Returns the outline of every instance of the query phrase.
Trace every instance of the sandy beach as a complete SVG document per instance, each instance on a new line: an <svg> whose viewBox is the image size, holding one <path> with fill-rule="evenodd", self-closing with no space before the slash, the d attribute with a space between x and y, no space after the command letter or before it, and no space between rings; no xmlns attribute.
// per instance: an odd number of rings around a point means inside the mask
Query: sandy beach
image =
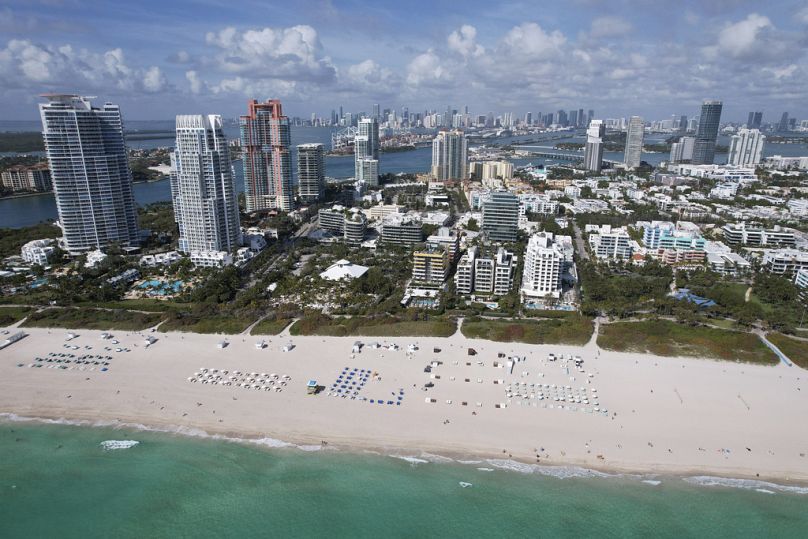
<svg viewBox="0 0 808 539"><path fill-rule="evenodd" d="M607 352L591 343L583 347L526 345L465 339L459 332L449 338L348 338L279 336L266 340L267 348L258 350L255 337L233 336L223 350L216 346L223 337L214 335L111 332L119 344L102 340L100 331L76 330L77 338L66 342L67 330L27 329L28 337L0 351L0 413L22 417L117 422L174 430L189 429L243 438L271 438L305 446L374 451L415 457L428 453L467 459L506 459L528 464L576 466L609 471L764 479L782 483L808 484L808 372L793 366L765 367L705 360ZM224 381L239 373L257 373L260 381L277 376L280 391L188 381L210 375L215 368ZM97 366L71 364L69 369L54 368L55 363L34 361L51 353L111 355L106 373ZM371 372L356 399L328 395L341 373ZM398 344L398 350L364 348L356 355L350 350L356 341ZM548 361L548 353L581 356L583 373L569 360ZM307 395L306 384L312 378L327 389L317 395ZM506 362L512 356L522 357L510 373ZM157 342L145 348L144 335L155 335ZM443 362L427 374L423 368L432 361ZM281 351L289 341L296 345L290 352ZM279 385L283 375L289 376L286 386ZM408 352L409 344L417 344L419 350Z"/></svg>

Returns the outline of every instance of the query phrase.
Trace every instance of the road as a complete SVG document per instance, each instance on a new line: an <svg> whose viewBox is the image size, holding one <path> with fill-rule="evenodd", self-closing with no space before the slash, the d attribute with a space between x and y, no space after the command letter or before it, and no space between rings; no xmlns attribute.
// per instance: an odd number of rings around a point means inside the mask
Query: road
<svg viewBox="0 0 808 539"><path fill-rule="evenodd" d="M588 252L584 241L582 232L577 224L573 219L573 226L575 234L575 245L580 257L584 260L589 260L590 257Z"/></svg>

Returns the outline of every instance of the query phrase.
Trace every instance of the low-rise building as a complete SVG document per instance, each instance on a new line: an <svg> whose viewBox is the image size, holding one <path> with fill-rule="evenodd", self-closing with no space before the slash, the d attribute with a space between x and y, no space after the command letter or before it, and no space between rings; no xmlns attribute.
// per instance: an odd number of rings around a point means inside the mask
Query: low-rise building
<svg viewBox="0 0 808 539"><path fill-rule="evenodd" d="M609 207L608 203L605 201L597 199L587 199L577 198L571 208L574 213L599 213L608 211Z"/></svg>
<svg viewBox="0 0 808 539"><path fill-rule="evenodd" d="M145 255L141 257L139 263L141 266L154 267L163 265L166 266L177 262L183 258L177 251L168 251L170 252Z"/></svg>
<svg viewBox="0 0 808 539"><path fill-rule="evenodd" d="M803 290L808 290L808 268L802 268L796 272L795 277L795 282L796 286Z"/></svg>
<svg viewBox="0 0 808 539"><path fill-rule="evenodd" d="M89 251L86 255L86 259L84 265L85 267L90 268L95 267L106 259L107 255L99 249L95 249L97 250Z"/></svg>
<svg viewBox="0 0 808 539"><path fill-rule="evenodd" d="M769 229L741 222L737 224L728 224L723 226L722 230L726 243L733 245L741 245L758 246L773 245L787 247L792 247L796 245L794 233L777 226Z"/></svg>
<svg viewBox="0 0 808 539"><path fill-rule="evenodd" d="M195 267L225 267L234 263L233 255L226 251L191 251L189 258Z"/></svg>
<svg viewBox="0 0 808 539"><path fill-rule="evenodd" d="M264 234L257 230L242 230L242 245L254 252L259 252L266 248L267 242Z"/></svg>
<svg viewBox="0 0 808 539"><path fill-rule="evenodd" d="M419 216L408 214L391 214L384 219L381 226L381 241L387 244L411 246L423 241L422 223Z"/></svg>
<svg viewBox="0 0 808 539"><path fill-rule="evenodd" d="M751 267L751 263L736 253L730 252L707 252L707 263L711 270L722 275L734 276L744 274L750 271Z"/></svg>
<svg viewBox="0 0 808 539"><path fill-rule="evenodd" d="M30 264L37 264L41 266L46 266L55 251L55 239L41 239L31 241L23 245L21 249L21 256L24 261Z"/></svg>
<svg viewBox="0 0 808 539"><path fill-rule="evenodd" d="M795 275L799 270L808 268L808 252L795 249L769 249L764 252L762 264L768 271L774 274L788 276Z"/></svg>
<svg viewBox="0 0 808 539"><path fill-rule="evenodd" d="M357 245L362 243L366 232L367 224L367 220L364 214L360 212L355 212L350 214L345 215L343 226L343 238L346 243L352 245Z"/></svg>
<svg viewBox="0 0 808 539"><path fill-rule="evenodd" d="M349 244L356 245L360 244L364 239L367 226L367 219L363 213L357 209L347 210L342 206L336 205L331 208L321 209L318 213L318 220L320 228L329 232L336 236L342 237L345 242Z"/></svg>
<svg viewBox="0 0 808 539"><path fill-rule="evenodd" d="M122 284L129 284L136 281L140 278L140 272L136 269L132 268L125 271L118 275L111 277L106 280L109 285L116 286Z"/></svg>
<svg viewBox="0 0 808 539"><path fill-rule="evenodd" d="M546 195L529 193L519 195L519 214L521 218L528 214L547 215L557 215L559 206L557 201L551 199Z"/></svg>
<svg viewBox="0 0 808 539"><path fill-rule="evenodd" d="M320 277L325 280L333 281L344 280L350 280L361 277L363 275L367 272L369 268L361 265L354 264L347 260L341 259L320 273Z"/></svg>
<svg viewBox="0 0 808 539"><path fill-rule="evenodd" d="M609 225L604 225L599 228L599 232L589 234L589 245L594 255L598 258L603 259L626 260L631 258L633 249L632 241L625 227L613 228Z"/></svg>
<svg viewBox="0 0 808 539"><path fill-rule="evenodd" d="M395 204L391 204L387 205L383 204L379 204L371 207L369 211L371 219L376 221L381 220L392 214L396 214L401 213L403 207Z"/></svg>

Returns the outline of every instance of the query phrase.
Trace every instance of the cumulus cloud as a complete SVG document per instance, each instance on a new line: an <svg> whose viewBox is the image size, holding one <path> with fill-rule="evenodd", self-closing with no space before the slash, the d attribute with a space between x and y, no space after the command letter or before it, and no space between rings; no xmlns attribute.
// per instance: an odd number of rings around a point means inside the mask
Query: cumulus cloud
<svg viewBox="0 0 808 539"><path fill-rule="evenodd" d="M195 94L199 94L208 87L198 74L196 70L190 70L185 73L186 80L188 81L191 93Z"/></svg>
<svg viewBox="0 0 808 539"><path fill-rule="evenodd" d="M774 28L768 17L755 14L750 14L747 18L736 23L730 24L725 27L720 31L717 44L718 52L728 54L735 57L740 57L746 55L760 45L759 39L764 31Z"/></svg>
<svg viewBox="0 0 808 539"><path fill-rule="evenodd" d="M209 32L206 36L206 42L220 50L214 57L214 67L226 72L254 79L274 79L292 81L309 81L321 83L333 81L336 75L336 70L328 57L323 55L322 45L315 29L307 25L299 25L288 28L265 28L258 30L239 31L235 28L229 27L217 32Z"/></svg>
<svg viewBox="0 0 808 539"><path fill-rule="evenodd" d="M441 61L437 54L431 49L414 58L407 66L407 74L406 79L407 83L416 87L421 85L432 86L447 86L455 79L448 68L443 66Z"/></svg>
<svg viewBox="0 0 808 539"><path fill-rule="evenodd" d="M449 50L459 53L464 57L473 56L481 56L485 51L483 47L475 42L477 32L476 28L470 25L463 25L460 29L452 32L447 38L447 42Z"/></svg>
<svg viewBox="0 0 808 539"><path fill-rule="evenodd" d="M78 50L69 45L55 46L43 45L27 40L10 40L4 48L0 50L0 76L7 81L13 81L14 86L36 92L47 90L107 92L114 89L120 92L138 92L153 93L165 90L168 84L165 76L158 66L142 67L129 65L122 49L118 48L99 53L85 49Z"/></svg>
<svg viewBox="0 0 808 539"><path fill-rule="evenodd" d="M530 56L536 58L546 57L553 54L561 52L561 48L567 41L566 37L559 31L547 32L536 23L531 22L522 24L513 28L505 35L503 43L510 53L523 56Z"/></svg>
<svg viewBox="0 0 808 539"><path fill-rule="evenodd" d="M372 94L392 94L400 83L400 78L389 68L383 67L373 60L368 59L348 67L341 81L342 85L351 90L362 91Z"/></svg>

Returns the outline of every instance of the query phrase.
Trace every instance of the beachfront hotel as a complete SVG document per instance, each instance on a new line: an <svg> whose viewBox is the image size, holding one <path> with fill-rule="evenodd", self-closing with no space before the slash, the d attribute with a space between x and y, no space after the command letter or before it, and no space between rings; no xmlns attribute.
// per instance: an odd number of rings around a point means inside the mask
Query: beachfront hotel
<svg viewBox="0 0 808 539"><path fill-rule="evenodd" d="M241 244L237 196L227 141L223 133L221 116L216 115L177 115L176 120L176 141L175 150L171 155L171 190L175 216L180 231L179 250L184 252L235 251Z"/></svg>
<svg viewBox="0 0 808 539"><path fill-rule="evenodd" d="M49 102L39 104L45 149L48 160L60 223L64 236L64 247L70 254L79 254L114 243L124 246L138 245L139 235L132 185L132 176L128 161L120 110L117 105L106 103L100 108L92 106L89 98L68 94L49 94L44 96Z"/></svg>
<svg viewBox="0 0 808 539"><path fill-rule="evenodd" d="M241 145L244 153L243 164L245 187L245 196L247 212L275 209L291 212L294 208L294 201L290 148L291 143L289 118L283 114L281 102L275 99L271 99L263 103L253 99L248 103L248 114L239 118Z"/></svg>
<svg viewBox="0 0 808 539"><path fill-rule="evenodd" d="M524 267L522 281L521 292L524 296L532 298L543 298L548 297L559 298L562 290L561 279L562 268L564 264L565 256L560 245L554 239L554 235L549 232L540 232L530 237L524 256Z"/></svg>

